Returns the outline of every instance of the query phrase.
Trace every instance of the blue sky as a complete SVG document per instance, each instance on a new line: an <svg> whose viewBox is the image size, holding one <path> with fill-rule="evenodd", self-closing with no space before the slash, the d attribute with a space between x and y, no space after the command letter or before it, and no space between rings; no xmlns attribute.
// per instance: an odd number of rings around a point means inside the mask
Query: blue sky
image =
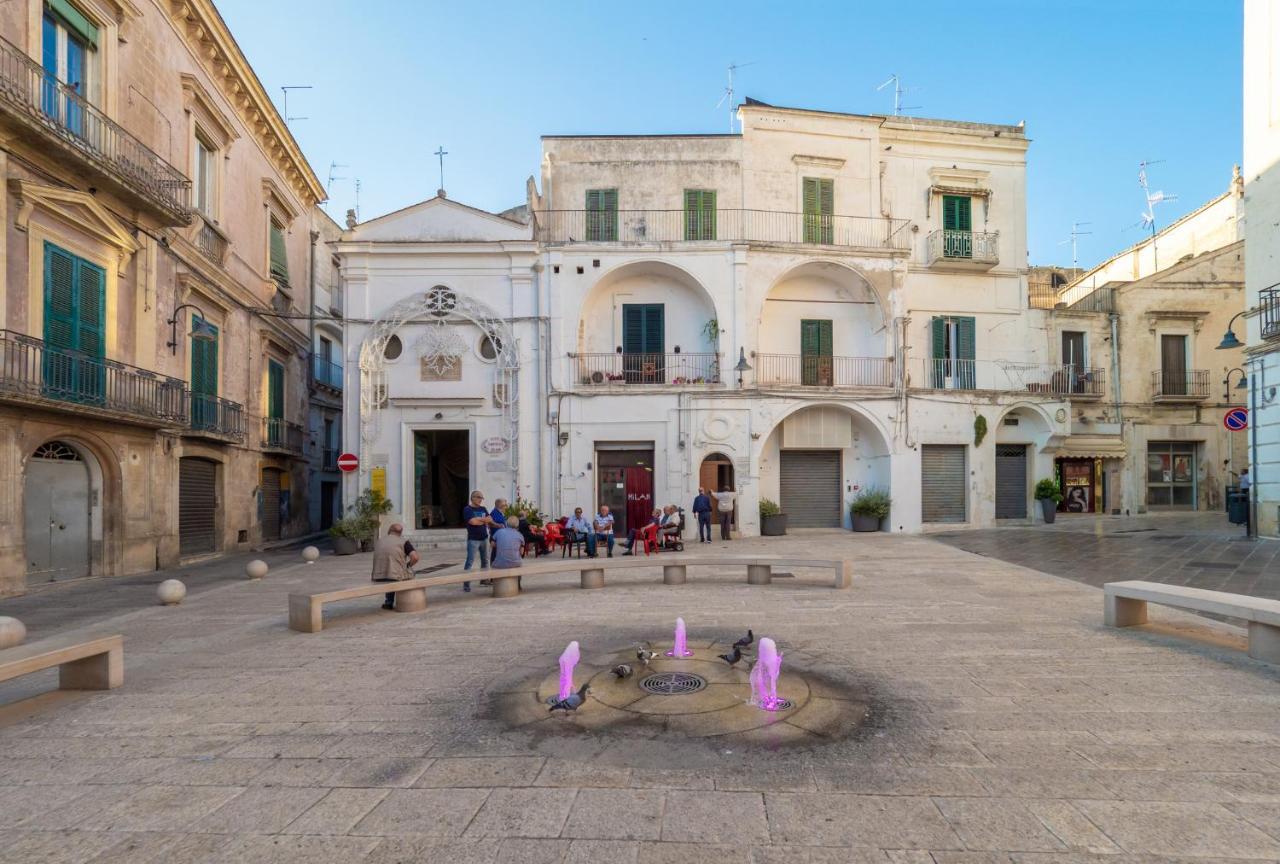
<svg viewBox="0 0 1280 864"><path fill-rule="evenodd" d="M1162 225L1225 190L1241 151L1241 3L1237 0L1048 0L892 3L851 0L842 3L672 2L399 2L395 0L218 0L220 9L269 92L279 101L281 85L313 85L290 95L291 127L324 183L331 162L348 163L333 183L329 211L338 221L355 200L353 178L361 178L360 216L367 219L433 195L439 183L435 149L445 145L445 185L452 198L495 211L524 202L524 179L538 171L542 133L727 132L727 112L716 109L730 62L753 64L738 71L737 93L777 104L862 113L888 112L893 96L875 87L896 71L911 90L904 101L920 116L1007 123L1026 121L1029 135L1028 208L1031 263L1070 263L1071 221L1091 221L1080 241L1080 264L1089 267L1143 237L1136 226L1144 204L1136 179L1138 161L1164 159L1149 170L1152 186L1179 198L1156 209Z"/></svg>

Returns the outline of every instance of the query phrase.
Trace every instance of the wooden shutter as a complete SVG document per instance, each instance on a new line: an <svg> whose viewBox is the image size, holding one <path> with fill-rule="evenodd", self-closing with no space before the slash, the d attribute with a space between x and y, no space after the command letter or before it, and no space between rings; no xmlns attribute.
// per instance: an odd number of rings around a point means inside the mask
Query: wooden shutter
<svg viewBox="0 0 1280 864"><path fill-rule="evenodd" d="M44 341L50 349L76 350L78 330L75 290L76 261L75 257L51 244L45 243L45 254Z"/></svg>
<svg viewBox="0 0 1280 864"><path fill-rule="evenodd" d="M804 243L831 243L833 238L834 187L833 180L821 178L807 178L803 178L802 197L804 229Z"/></svg>
<svg viewBox="0 0 1280 864"><path fill-rule="evenodd" d="M282 418L284 405L284 369L282 364L270 359L268 367L269 374L268 389L268 416L272 418Z"/></svg>
<svg viewBox="0 0 1280 864"><path fill-rule="evenodd" d="M585 207L587 240L596 241L613 241L617 239L617 188L608 189L590 189L586 191Z"/></svg>
<svg viewBox="0 0 1280 864"><path fill-rule="evenodd" d="M972 231L971 204L971 198L964 196L943 195L943 226L944 230L967 231Z"/></svg>
<svg viewBox="0 0 1280 864"><path fill-rule="evenodd" d="M77 350L99 359L105 355L104 311L105 295L105 270L83 259L75 259L76 268Z"/></svg>
<svg viewBox="0 0 1280 864"><path fill-rule="evenodd" d="M833 180L829 179L822 179L818 181L819 203L819 213L824 216L830 216L834 215L834 187Z"/></svg>
<svg viewBox="0 0 1280 864"><path fill-rule="evenodd" d="M644 318L644 349L645 353L662 354L665 350L664 304L649 304L645 307Z"/></svg>
<svg viewBox="0 0 1280 864"><path fill-rule="evenodd" d="M191 381L191 388L194 393L213 396L218 393L218 329L213 325L198 317L193 317L193 329L196 322L203 322L203 326L211 332L214 337L212 341L191 340L191 356L192 360Z"/></svg>
<svg viewBox="0 0 1280 864"><path fill-rule="evenodd" d="M819 178L806 178L803 178L803 212L807 215L815 215L820 213L819 204L820 193L819 192Z"/></svg>
<svg viewBox="0 0 1280 864"><path fill-rule="evenodd" d="M973 389L976 384L976 365L975 361L976 353L975 319L971 317L961 317L953 319L957 324L957 348L956 357L960 361L956 375L957 381L957 386L963 389Z"/></svg>
<svg viewBox="0 0 1280 864"><path fill-rule="evenodd" d="M684 194L685 214L685 240L712 240L716 238L716 191L710 190L686 189Z"/></svg>
<svg viewBox="0 0 1280 864"><path fill-rule="evenodd" d="M287 252L283 230L273 219L270 223L270 276L288 286L289 276Z"/></svg>

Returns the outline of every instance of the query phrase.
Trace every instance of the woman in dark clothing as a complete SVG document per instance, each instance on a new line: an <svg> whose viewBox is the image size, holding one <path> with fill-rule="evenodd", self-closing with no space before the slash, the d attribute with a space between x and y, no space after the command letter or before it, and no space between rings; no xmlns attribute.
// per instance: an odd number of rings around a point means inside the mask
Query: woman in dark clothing
<svg viewBox="0 0 1280 864"><path fill-rule="evenodd" d="M534 533L530 523L527 519L522 519L519 530L524 539L526 544L535 551L535 557L547 554L548 550L546 540L544 536Z"/></svg>

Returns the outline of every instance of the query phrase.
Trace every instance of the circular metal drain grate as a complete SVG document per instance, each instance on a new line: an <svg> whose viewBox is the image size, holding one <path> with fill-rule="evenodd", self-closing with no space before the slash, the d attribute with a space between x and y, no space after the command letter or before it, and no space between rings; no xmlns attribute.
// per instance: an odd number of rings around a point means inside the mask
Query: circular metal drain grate
<svg viewBox="0 0 1280 864"><path fill-rule="evenodd" d="M794 708L794 704L790 700L783 698L779 698L772 710L777 711L785 711Z"/></svg>
<svg viewBox="0 0 1280 864"><path fill-rule="evenodd" d="M700 691L706 687L706 680L697 675L683 672L661 672L648 676L640 682L640 688L649 693L657 695L683 695Z"/></svg>

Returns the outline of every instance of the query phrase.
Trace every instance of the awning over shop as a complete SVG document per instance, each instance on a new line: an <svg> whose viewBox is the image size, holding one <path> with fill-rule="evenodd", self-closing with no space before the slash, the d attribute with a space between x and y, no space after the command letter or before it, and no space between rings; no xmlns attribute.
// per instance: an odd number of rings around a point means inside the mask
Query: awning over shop
<svg viewBox="0 0 1280 864"><path fill-rule="evenodd" d="M1063 443L1055 452L1055 458L1117 458L1122 459L1128 454L1123 441L1119 436L1094 436L1072 435L1067 437Z"/></svg>

